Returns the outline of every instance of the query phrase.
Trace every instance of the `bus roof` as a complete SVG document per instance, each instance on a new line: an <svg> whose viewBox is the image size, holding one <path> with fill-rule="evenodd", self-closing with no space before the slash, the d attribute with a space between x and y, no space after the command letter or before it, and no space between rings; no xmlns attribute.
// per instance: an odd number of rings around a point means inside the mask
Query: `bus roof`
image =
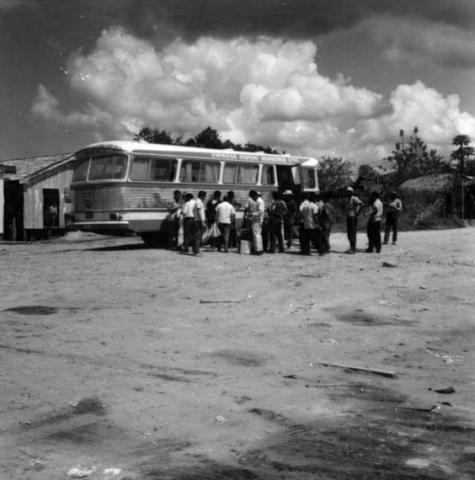
<svg viewBox="0 0 475 480"><path fill-rule="evenodd" d="M149 143L145 142L123 141L106 141L88 145L79 151L78 153L92 149L119 150L128 153L147 154L155 154L159 153L168 154L172 154L180 158L192 158L212 160L245 161L250 162L260 162L284 165L301 165L316 167L319 163L316 159L311 157L293 156L286 154L267 154L263 152L251 152L237 151L230 149L214 149Z"/></svg>

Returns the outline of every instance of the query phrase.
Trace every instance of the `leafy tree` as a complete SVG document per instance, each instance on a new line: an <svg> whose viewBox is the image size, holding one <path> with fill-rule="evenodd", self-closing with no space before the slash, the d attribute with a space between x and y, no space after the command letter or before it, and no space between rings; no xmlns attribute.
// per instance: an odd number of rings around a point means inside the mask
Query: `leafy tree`
<svg viewBox="0 0 475 480"><path fill-rule="evenodd" d="M319 177L320 191L334 191L347 186L353 182L352 176L353 170L352 164L341 157L334 157L324 156L321 161L318 173Z"/></svg>
<svg viewBox="0 0 475 480"><path fill-rule="evenodd" d="M368 164L363 164L359 166L358 171L358 177L360 177L366 180L370 180L371 181L376 180L378 176L378 172L376 171L374 167Z"/></svg>
<svg viewBox="0 0 475 480"><path fill-rule="evenodd" d="M195 141L196 145L207 148L222 149L223 147L223 143L217 130L212 128L208 126L207 128L206 128L195 137Z"/></svg>
<svg viewBox="0 0 475 480"><path fill-rule="evenodd" d="M172 144L176 143L168 132L164 130L153 129L153 130L148 127L143 127L138 134L134 135L134 140L136 141L143 140L149 143L164 144Z"/></svg>
<svg viewBox="0 0 475 480"><path fill-rule="evenodd" d="M428 149L427 144L420 138L417 127L415 127L412 134L409 138L405 138L403 130L400 131L400 141L395 144L395 149L390 156L386 158L396 170L396 183L399 185L409 179L433 173L440 173L448 171L449 166L442 155L438 154L435 149Z"/></svg>
<svg viewBox="0 0 475 480"><path fill-rule="evenodd" d="M239 144L235 144L228 139L223 141L220 137L219 132L215 129L209 126L195 136L184 141L182 136L173 139L169 133L165 130L152 129L149 127L145 126L132 138L136 141L141 140L151 143L167 144L182 145L196 147L220 149L233 149L237 151L262 152L270 154L279 154L278 151L269 146L263 146L247 143L243 146Z"/></svg>

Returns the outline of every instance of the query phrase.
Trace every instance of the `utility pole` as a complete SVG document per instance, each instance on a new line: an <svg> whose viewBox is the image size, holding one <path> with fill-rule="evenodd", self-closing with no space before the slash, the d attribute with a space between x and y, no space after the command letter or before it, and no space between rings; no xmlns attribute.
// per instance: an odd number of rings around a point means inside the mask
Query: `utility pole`
<svg viewBox="0 0 475 480"><path fill-rule="evenodd" d="M464 159L465 153L463 147L461 148L459 164L460 186L460 193L461 197L460 204L460 217L463 221L464 218L465 208L465 203L464 184L465 168Z"/></svg>

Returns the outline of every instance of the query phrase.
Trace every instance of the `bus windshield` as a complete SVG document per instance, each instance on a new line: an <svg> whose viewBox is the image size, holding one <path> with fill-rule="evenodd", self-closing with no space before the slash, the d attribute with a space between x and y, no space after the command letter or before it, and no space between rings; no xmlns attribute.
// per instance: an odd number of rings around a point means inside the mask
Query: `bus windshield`
<svg viewBox="0 0 475 480"><path fill-rule="evenodd" d="M120 179L124 178L127 164L127 156L122 154L118 154L116 155L106 155L91 157L91 164L88 179L91 180Z"/></svg>
<svg viewBox="0 0 475 480"><path fill-rule="evenodd" d="M87 173L89 165L89 159L81 161L79 164L76 165L73 176L73 182L86 181L87 177Z"/></svg>

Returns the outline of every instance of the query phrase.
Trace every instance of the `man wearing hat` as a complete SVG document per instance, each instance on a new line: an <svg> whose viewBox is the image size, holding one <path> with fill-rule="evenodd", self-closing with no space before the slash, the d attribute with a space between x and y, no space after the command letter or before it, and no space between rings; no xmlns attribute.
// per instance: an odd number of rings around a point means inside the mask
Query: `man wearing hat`
<svg viewBox="0 0 475 480"><path fill-rule="evenodd" d="M346 253L352 254L356 253L357 225L357 218L362 206L362 202L354 193L354 189L350 186L346 189L348 200L346 206L346 213L347 233L348 241L349 239L350 249Z"/></svg>

